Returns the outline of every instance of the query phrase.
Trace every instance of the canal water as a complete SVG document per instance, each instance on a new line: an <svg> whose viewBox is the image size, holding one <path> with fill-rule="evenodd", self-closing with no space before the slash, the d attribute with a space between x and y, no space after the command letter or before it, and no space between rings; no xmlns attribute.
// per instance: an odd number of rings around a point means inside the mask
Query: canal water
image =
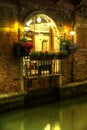
<svg viewBox="0 0 87 130"><path fill-rule="evenodd" d="M6 112L0 113L0 130L87 130L87 96L83 96L85 97L79 97L75 99L70 99L58 102L51 103L35 106L21 109L17 110L13 110Z"/></svg>

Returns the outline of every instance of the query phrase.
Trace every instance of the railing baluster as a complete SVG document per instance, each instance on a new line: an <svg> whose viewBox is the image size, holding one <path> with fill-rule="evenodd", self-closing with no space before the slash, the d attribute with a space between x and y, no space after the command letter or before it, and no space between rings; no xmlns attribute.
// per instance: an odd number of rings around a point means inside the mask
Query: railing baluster
<svg viewBox="0 0 87 130"><path fill-rule="evenodd" d="M44 58L38 59L40 58L35 59L31 59L30 56L26 56L26 58L25 56L23 62L25 62L23 65L26 67L22 67L25 69L23 70L25 77L27 77L28 78L36 76L50 76L52 74L57 75L55 74L59 74L59 60L57 58L49 59L50 58L42 59Z"/></svg>

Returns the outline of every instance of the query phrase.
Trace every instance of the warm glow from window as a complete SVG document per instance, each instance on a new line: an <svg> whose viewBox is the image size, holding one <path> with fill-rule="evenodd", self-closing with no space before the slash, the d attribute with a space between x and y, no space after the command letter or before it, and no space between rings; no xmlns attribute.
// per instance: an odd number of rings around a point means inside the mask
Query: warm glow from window
<svg viewBox="0 0 87 130"><path fill-rule="evenodd" d="M52 26L52 22L50 22L46 24L49 26Z"/></svg>
<svg viewBox="0 0 87 130"><path fill-rule="evenodd" d="M24 31L28 31L28 27L24 27Z"/></svg>
<svg viewBox="0 0 87 130"><path fill-rule="evenodd" d="M32 19L30 20L25 24L28 26L30 26L31 22L32 24Z"/></svg>

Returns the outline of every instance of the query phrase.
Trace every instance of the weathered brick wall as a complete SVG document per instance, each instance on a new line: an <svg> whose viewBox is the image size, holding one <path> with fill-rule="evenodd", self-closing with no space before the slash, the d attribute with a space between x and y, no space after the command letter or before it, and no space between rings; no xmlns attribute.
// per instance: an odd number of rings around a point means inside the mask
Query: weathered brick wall
<svg viewBox="0 0 87 130"><path fill-rule="evenodd" d="M40 89L38 90L43 90L47 88L51 89L52 88L58 88L59 86L59 76L54 76L50 77L42 77L44 78L41 77L33 79L25 79L25 87L24 87L27 92L28 90L28 92L32 90L36 90Z"/></svg>
<svg viewBox="0 0 87 130"><path fill-rule="evenodd" d="M87 79L87 50L81 50L81 49L77 51L74 55L73 71L73 81L81 81ZM67 59L63 60L62 61L62 69L63 73L62 78L62 84L66 84L71 82L71 69L72 59L71 54Z"/></svg>
<svg viewBox="0 0 87 130"><path fill-rule="evenodd" d="M18 16L17 12L17 8L13 5L8 7L6 4L5 6L1 7L0 5L0 14L1 18L0 23L0 93L7 93L13 91L19 91L21 86L20 83L20 58L15 58L13 55L13 50L14 42L17 42L18 40L18 36L17 32L14 31L14 27L13 26L15 22L16 21ZM87 66L86 68L87 61L86 56L87 58L87 51L79 51L75 53L74 70L74 81L83 80L87 78ZM62 78L62 83L65 84L70 82L71 76L71 64L72 60L70 55L67 59L63 60L62 61L62 69L63 73ZM32 83L32 88L35 88L36 86L36 82L38 88L43 87L43 86L48 87L49 83L49 81L48 79L42 80L42 81L38 79L39 80L34 80ZM52 16L50 17L56 20L56 23L58 23L59 19L55 11L54 13L48 11L48 12L45 13L50 16ZM78 24L80 20L81 27L84 22L84 19L80 19L80 16L76 21L77 25ZM56 87L58 79L52 79L53 82L51 82L52 84L55 80L55 84L54 82L53 86L55 85ZM26 17L28 13L29 15L29 12L25 13L24 17L25 15ZM34 11L33 7L32 10L29 11L32 12ZM85 21L85 25L87 23L86 19ZM8 31L4 30L7 28L8 28ZM24 18L23 21L25 20ZM79 39L79 36L78 37Z"/></svg>
<svg viewBox="0 0 87 130"><path fill-rule="evenodd" d="M65 84L70 82L71 74L70 76L71 70L71 55L66 59L64 59L60 62L62 62L61 71L62 69L62 84Z"/></svg>
<svg viewBox="0 0 87 130"><path fill-rule="evenodd" d="M20 60L19 58L15 58L13 54L13 50L14 42L17 42L18 40L18 33L16 29L15 31L15 25L14 27L16 20L17 22L17 10L16 6L10 3L9 4L7 0L6 3L1 4L0 7L0 93L8 93L14 91L19 91L20 89Z"/></svg>
<svg viewBox="0 0 87 130"><path fill-rule="evenodd" d="M79 49L78 50L74 55L74 61L73 68L74 66L73 73L73 81L81 81L87 79L87 19L81 16L79 10L74 13L76 13L75 16L75 24L74 29L75 27L75 33L76 31L74 39L76 44L77 44ZM71 82L71 69L72 59L71 54L68 58L68 59L63 60L62 63L62 69L63 73L62 78L62 84L66 84Z"/></svg>
<svg viewBox="0 0 87 130"><path fill-rule="evenodd" d="M0 93L4 93L14 91L19 91L20 87L20 62L19 57L18 59L14 57L13 52L14 40L16 43L17 39L17 35L16 33L8 32L0 32Z"/></svg>
<svg viewBox="0 0 87 130"><path fill-rule="evenodd" d="M74 75L76 76L74 76L76 81L78 81L79 79L79 81L87 79L87 50L80 50L76 53L75 58L74 71Z"/></svg>

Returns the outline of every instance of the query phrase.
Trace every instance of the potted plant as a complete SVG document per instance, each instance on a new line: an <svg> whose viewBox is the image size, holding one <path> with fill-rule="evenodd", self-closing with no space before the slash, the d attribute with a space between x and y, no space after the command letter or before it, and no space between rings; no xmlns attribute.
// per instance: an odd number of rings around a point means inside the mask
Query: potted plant
<svg viewBox="0 0 87 130"><path fill-rule="evenodd" d="M23 56L29 55L31 48L33 48L33 43L30 41L28 41L24 38L22 39L17 43L14 45L14 56L18 57Z"/></svg>
<svg viewBox="0 0 87 130"><path fill-rule="evenodd" d="M68 51L68 55L69 54L75 53L78 48L77 44L73 43L72 42L71 40L67 39L61 39L60 42L60 50L64 51Z"/></svg>

